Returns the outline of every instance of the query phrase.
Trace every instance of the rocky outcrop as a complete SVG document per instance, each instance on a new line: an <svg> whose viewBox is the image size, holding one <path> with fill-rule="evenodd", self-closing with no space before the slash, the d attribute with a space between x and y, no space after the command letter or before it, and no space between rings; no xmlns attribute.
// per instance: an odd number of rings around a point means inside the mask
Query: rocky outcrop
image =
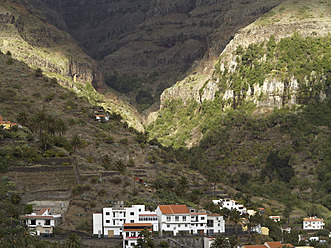
<svg viewBox="0 0 331 248"><path fill-rule="evenodd" d="M300 7L285 3L272 10L270 13L237 32L221 54L218 62L221 72L227 71L234 73L238 65L236 59L238 57L235 52L239 45L246 49L251 44L258 44L268 41L272 34L277 42L283 38L289 37L296 33L304 37L311 36L323 36L328 35L331 31L331 18L329 10L330 6L322 4L312 9L309 18L303 18L297 13ZM212 70L210 74L199 81L197 75L191 75L172 87L165 90L161 96L161 110L165 103L175 99L179 99L185 104L189 102L193 99L200 104L206 100L213 100L217 92L229 106L230 102L236 97L234 91L226 86L220 86L218 76L215 75L215 70ZM294 76L290 76L285 79L278 78L277 76L270 76L265 79L262 85L256 84L252 86L248 86L248 89L242 92L245 96L245 100L253 102L258 106L271 108L289 105L299 104L300 100L297 96L299 88L298 81ZM327 92L322 90L319 94L319 99L323 100L327 96ZM307 77L303 83L307 83L308 79ZM314 78L314 71L310 76ZM319 80L325 81L325 77ZM321 14L320 9L324 10Z"/></svg>
<svg viewBox="0 0 331 248"><path fill-rule="evenodd" d="M104 74L111 74L115 72L138 75L144 82L143 88L147 87L157 95L178 80L182 80L188 71L193 66L200 72L208 73L220 53L236 31L252 22L268 10L277 5L281 1L233 0L215 0L211 1L199 0L169 0L163 1L155 0L151 1L143 0L93 1L81 0L68 1L64 0L41 0L47 5L62 16L70 33L75 37L88 54L99 61ZM203 58L203 62L198 62Z"/></svg>

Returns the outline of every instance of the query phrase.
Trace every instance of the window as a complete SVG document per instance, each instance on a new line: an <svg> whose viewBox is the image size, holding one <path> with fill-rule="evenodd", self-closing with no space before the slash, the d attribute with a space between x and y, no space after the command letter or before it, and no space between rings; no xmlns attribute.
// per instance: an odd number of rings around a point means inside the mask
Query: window
<svg viewBox="0 0 331 248"><path fill-rule="evenodd" d="M186 221L186 216L181 217L183 218L183 221Z"/></svg>
<svg viewBox="0 0 331 248"><path fill-rule="evenodd" d="M179 216L175 216L175 221L179 221Z"/></svg>
<svg viewBox="0 0 331 248"><path fill-rule="evenodd" d="M178 227L181 227L181 224L178 224Z"/></svg>
<svg viewBox="0 0 331 248"><path fill-rule="evenodd" d="M170 228L170 225L168 223L167 228Z"/></svg>
<svg viewBox="0 0 331 248"><path fill-rule="evenodd" d="M204 220L205 218L206 217L201 217L201 220Z"/></svg>
<svg viewBox="0 0 331 248"><path fill-rule="evenodd" d="M106 212L106 215L110 215L110 212Z"/></svg>
<svg viewBox="0 0 331 248"><path fill-rule="evenodd" d="M169 216L167 216L167 221L170 222L171 221L171 217Z"/></svg>
<svg viewBox="0 0 331 248"><path fill-rule="evenodd" d="M45 230L45 233L49 233L49 230Z"/></svg>
<svg viewBox="0 0 331 248"><path fill-rule="evenodd" d="M139 209L139 212L141 212L141 209Z"/></svg>
<svg viewBox="0 0 331 248"><path fill-rule="evenodd" d="M185 224L185 227L187 227L187 224Z"/></svg>
<svg viewBox="0 0 331 248"><path fill-rule="evenodd" d="M110 223L110 220L106 220L106 223Z"/></svg>
<svg viewBox="0 0 331 248"><path fill-rule="evenodd" d="M134 220L130 220L130 223L134 223Z"/></svg>
<svg viewBox="0 0 331 248"><path fill-rule="evenodd" d="M50 225L50 223L51 225L50 220L45 220L45 225Z"/></svg>
<svg viewBox="0 0 331 248"><path fill-rule="evenodd" d="M133 214L134 216L134 212L130 212L131 217Z"/></svg>
<svg viewBox="0 0 331 248"><path fill-rule="evenodd" d="M203 224L200 224L200 226L203 226Z"/></svg>
<svg viewBox="0 0 331 248"><path fill-rule="evenodd" d="M31 220L31 225L36 225L36 220Z"/></svg>

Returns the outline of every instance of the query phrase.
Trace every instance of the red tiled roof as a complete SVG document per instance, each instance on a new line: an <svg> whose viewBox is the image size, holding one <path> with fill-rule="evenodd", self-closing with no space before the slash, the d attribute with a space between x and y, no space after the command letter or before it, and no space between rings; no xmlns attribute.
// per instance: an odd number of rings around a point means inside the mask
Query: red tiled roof
<svg viewBox="0 0 331 248"><path fill-rule="evenodd" d="M266 246L264 245L243 245L244 248L266 248Z"/></svg>
<svg viewBox="0 0 331 248"><path fill-rule="evenodd" d="M290 247L294 247L294 246L288 243L287 244L283 244L280 242L266 242L265 244L261 245L245 245L242 247L247 248L269 248L267 247L272 248L282 248L283 246Z"/></svg>
<svg viewBox="0 0 331 248"><path fill-rule="evenodd" d="M22 218L37 219L54 219L54 216L48 216L34 215L30 215L26 216L22 216Z"/></svg>
<svg viewBox="0 0 331 248"><path fill-rule="evenodd" d="M302 220L310 222L315 221L325 221L322 219L320 219L316 217L308 217L310 218L305 218Z"/></svg>
<svg viewBox="0 0 331 248"><path fill-rule="evenodd" d="M43 215L47 210L50 211L50 208L45 208L41 209L38 213L35 214L38 215Z"/></svg>
<svg viewBox="0 0 331 248"><path fill-rule="evenodd" d="M290 247L294 247L293 245L289 244L283 244L280 242L266 242L265 244L271 248L280 248L284 246Z"/></svg>
<svg viewBox="0 0 331 248"><path fill-rule="evenodd" d="M212 213L208 214L208 216L222 216L219 214L215 213Z"/></svg>
<svg viewBox="0 0 331 248"><path fill-rule="evenodd" d="M150 223L124 223L123 226L126 227L150 227L153 225Z"/></svg>
<svg viewBox="0 0 331 248"><path fill-rule="evenodd" d="M144 228L140 229L124 229L125 232L129 232L134 231L132 232L137 231L142 231ZM148 231L152 231L152 229L147 229Z"/></svg>
<svg viewBox="0 0 331 248"><path fill-rule="evenodd" d="M190 213L190 215L206 215L208 213Z"/></svg>
<svg viewBox="0 0 331 248"><path fill-rule="evenodd" d="M139 214L139 216L158 216L155 214Z"/></svg>
<svg viewBox="0 0 331 248"><path fill-rule="evenodd" d="M162 214L184 214L182 213L188 214L190 213L186 205L159 205L160 211L161 209Z"/></svg>

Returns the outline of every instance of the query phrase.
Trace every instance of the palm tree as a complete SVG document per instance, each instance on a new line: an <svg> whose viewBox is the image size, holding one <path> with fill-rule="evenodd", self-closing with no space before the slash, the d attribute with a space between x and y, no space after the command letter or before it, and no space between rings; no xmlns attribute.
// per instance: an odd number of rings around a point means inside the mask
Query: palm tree
<svg viewBox="0 0 331 248"><path fill-rule="evenodd" d="M230 248L230 246L229 239L224 236L218 236L214 238L214 240L211 245L210 248Z"/></svg>
<svg viewBox="0 0 331 248"><path fill-rule="evenodd" d="M230 220L234 222L235 224L235 228L236 238L238 238L238 223L240 222L241 216L240 212L235 209L234 209L230 211Z"/></svg>
<svg viewBox="0 0 331 248"><path fill-rule="evenodd" d="M22 111L18 114L17 119L17 120L21 125L26 126L28 124L29 118L27 112L24 112Z"/></svg>
<svg viewBox="0 0 331 248"><path fill-rule="evenodd" d="M78 149L83 147L83 142L80 135L76 134L72 137L72 138L70 142L70 143L73 148L73 152L74 152Z"/></svg>
<svg viewBox="0 0 331 248"><path fill-rule="evenodd" d="M65 247L66 248L77 248L81 247L81 240L79 236L77 234L73 233L69 235L66 240Z"/></svg>

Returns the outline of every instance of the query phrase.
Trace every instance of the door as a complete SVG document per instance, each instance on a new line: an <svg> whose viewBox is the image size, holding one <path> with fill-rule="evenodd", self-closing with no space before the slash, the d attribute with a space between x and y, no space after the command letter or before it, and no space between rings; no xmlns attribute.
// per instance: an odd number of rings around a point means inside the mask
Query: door
<svg viewBox="0 0 331 248"><path fill-rule="evenodd" d="M114 237L114 230L108 230L108 237Z"/></svg>

